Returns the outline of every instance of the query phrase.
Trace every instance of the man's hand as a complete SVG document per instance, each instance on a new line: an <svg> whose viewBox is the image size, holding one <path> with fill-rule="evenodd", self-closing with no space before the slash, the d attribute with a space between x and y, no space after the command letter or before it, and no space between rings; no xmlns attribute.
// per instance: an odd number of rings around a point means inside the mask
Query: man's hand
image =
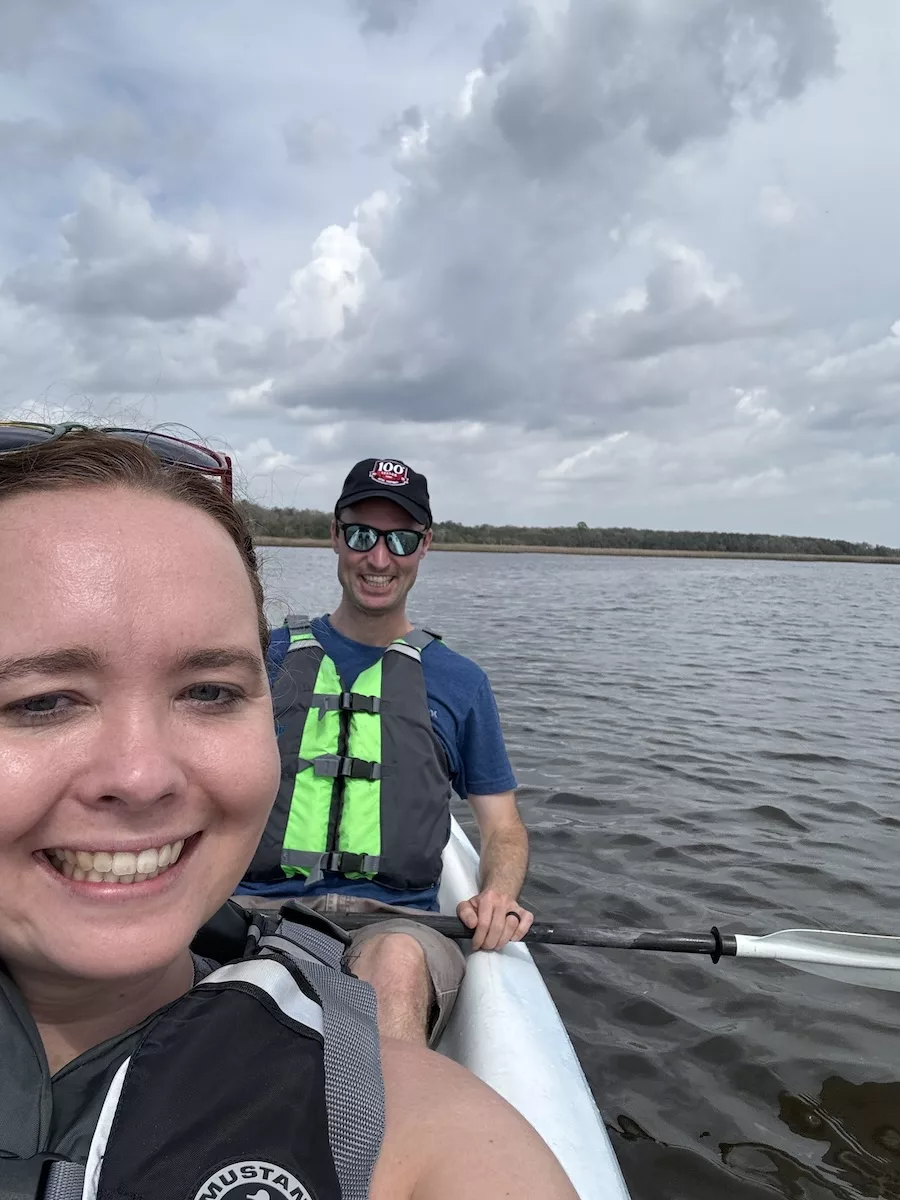
<svg viewBox="0 0 900 1200"><path fill-rule="evenodd" d="M457 916L469 928L475 931L472 940L473 950L498 950L511 941L520 941L533 923L533 914L519 905L512 896L496 890L487 889L457 905Z"/></svg>
<svg viewBox="0 0 900 1200"><path fill-rule="evenodd" d="M473 949L497 950L511 941L521 940L533 923L533 914L516 903L526 875L528 856L528 837L518 813L514 791L489 795L469 795L468 799L478 822L481 839L479 882L481 891L457 906L457 915L466 926L475 931L472 940Z"/></svg>

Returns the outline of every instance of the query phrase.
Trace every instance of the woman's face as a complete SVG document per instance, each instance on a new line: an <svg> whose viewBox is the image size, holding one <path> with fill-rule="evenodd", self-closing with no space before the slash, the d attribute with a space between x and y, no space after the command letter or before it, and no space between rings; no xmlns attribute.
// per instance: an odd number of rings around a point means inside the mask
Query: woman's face
<svg viewBox="0 0 900 1200"><path fill-rule="evenodd" d="M214 519L179 502L130 490L92 488L26 495L0 504L0 871L0 956L15 971L100 980L130 977L165 965L183 952L197 929L231 893L252 855L278 788L279 765L271 705L250 583L237 549Z"/></svg>

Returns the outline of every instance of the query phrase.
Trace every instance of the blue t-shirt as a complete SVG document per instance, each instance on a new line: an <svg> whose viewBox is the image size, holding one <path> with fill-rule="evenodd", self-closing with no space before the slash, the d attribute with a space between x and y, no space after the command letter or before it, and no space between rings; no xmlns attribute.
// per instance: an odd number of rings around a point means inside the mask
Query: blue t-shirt
<svg viewBox="0 0 900 1200"><path fill-rule="evenodd" d="M517 784L505 748L497 707L487 676L477 664L436 640L422 652L422 666L432 726L447 754L453 787L459 796L490 795L514 789ZM366 880L352 880L327 871L324 878L309 886L301 876L270 883L243 882L237 890L245 894L303 897L338 892L431 910L437 908L437 886L415 891L395 889ZM383 647L359 643L336 632L327 616L314 619L311 629L349 687L361 673L375 663L384 652ZM272 633L268 656L269 679L274 679L283 662L291 639L288 629L283 626Z"/></svg>

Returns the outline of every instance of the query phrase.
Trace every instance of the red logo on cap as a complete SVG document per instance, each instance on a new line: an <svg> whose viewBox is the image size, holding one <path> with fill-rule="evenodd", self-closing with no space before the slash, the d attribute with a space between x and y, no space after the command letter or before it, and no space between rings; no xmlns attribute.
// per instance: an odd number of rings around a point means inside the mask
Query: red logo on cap
<svg viewBox="0 0 900 1200"><path fill-rule="evenodd" d="M390 460L383 460L376 463L370 473L370 477L374 482L391 486L400 486L405 485L409 482L408 469L403 463Z"/></svg>

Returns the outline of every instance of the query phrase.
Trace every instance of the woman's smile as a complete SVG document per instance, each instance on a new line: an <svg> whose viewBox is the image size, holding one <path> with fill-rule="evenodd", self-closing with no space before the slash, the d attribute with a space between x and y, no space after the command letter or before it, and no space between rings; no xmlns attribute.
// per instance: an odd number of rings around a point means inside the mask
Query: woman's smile
<svg viewBox="0 0 900 1200"><path fill-rule="evenodd" d="M80 898L100 901L129 902L143 901L167 892L180 881L202 838L202 831L192 835L172 839L138 850L91 850L57 847L36 852L34 858L38 866L72 894Z"/></svg>

